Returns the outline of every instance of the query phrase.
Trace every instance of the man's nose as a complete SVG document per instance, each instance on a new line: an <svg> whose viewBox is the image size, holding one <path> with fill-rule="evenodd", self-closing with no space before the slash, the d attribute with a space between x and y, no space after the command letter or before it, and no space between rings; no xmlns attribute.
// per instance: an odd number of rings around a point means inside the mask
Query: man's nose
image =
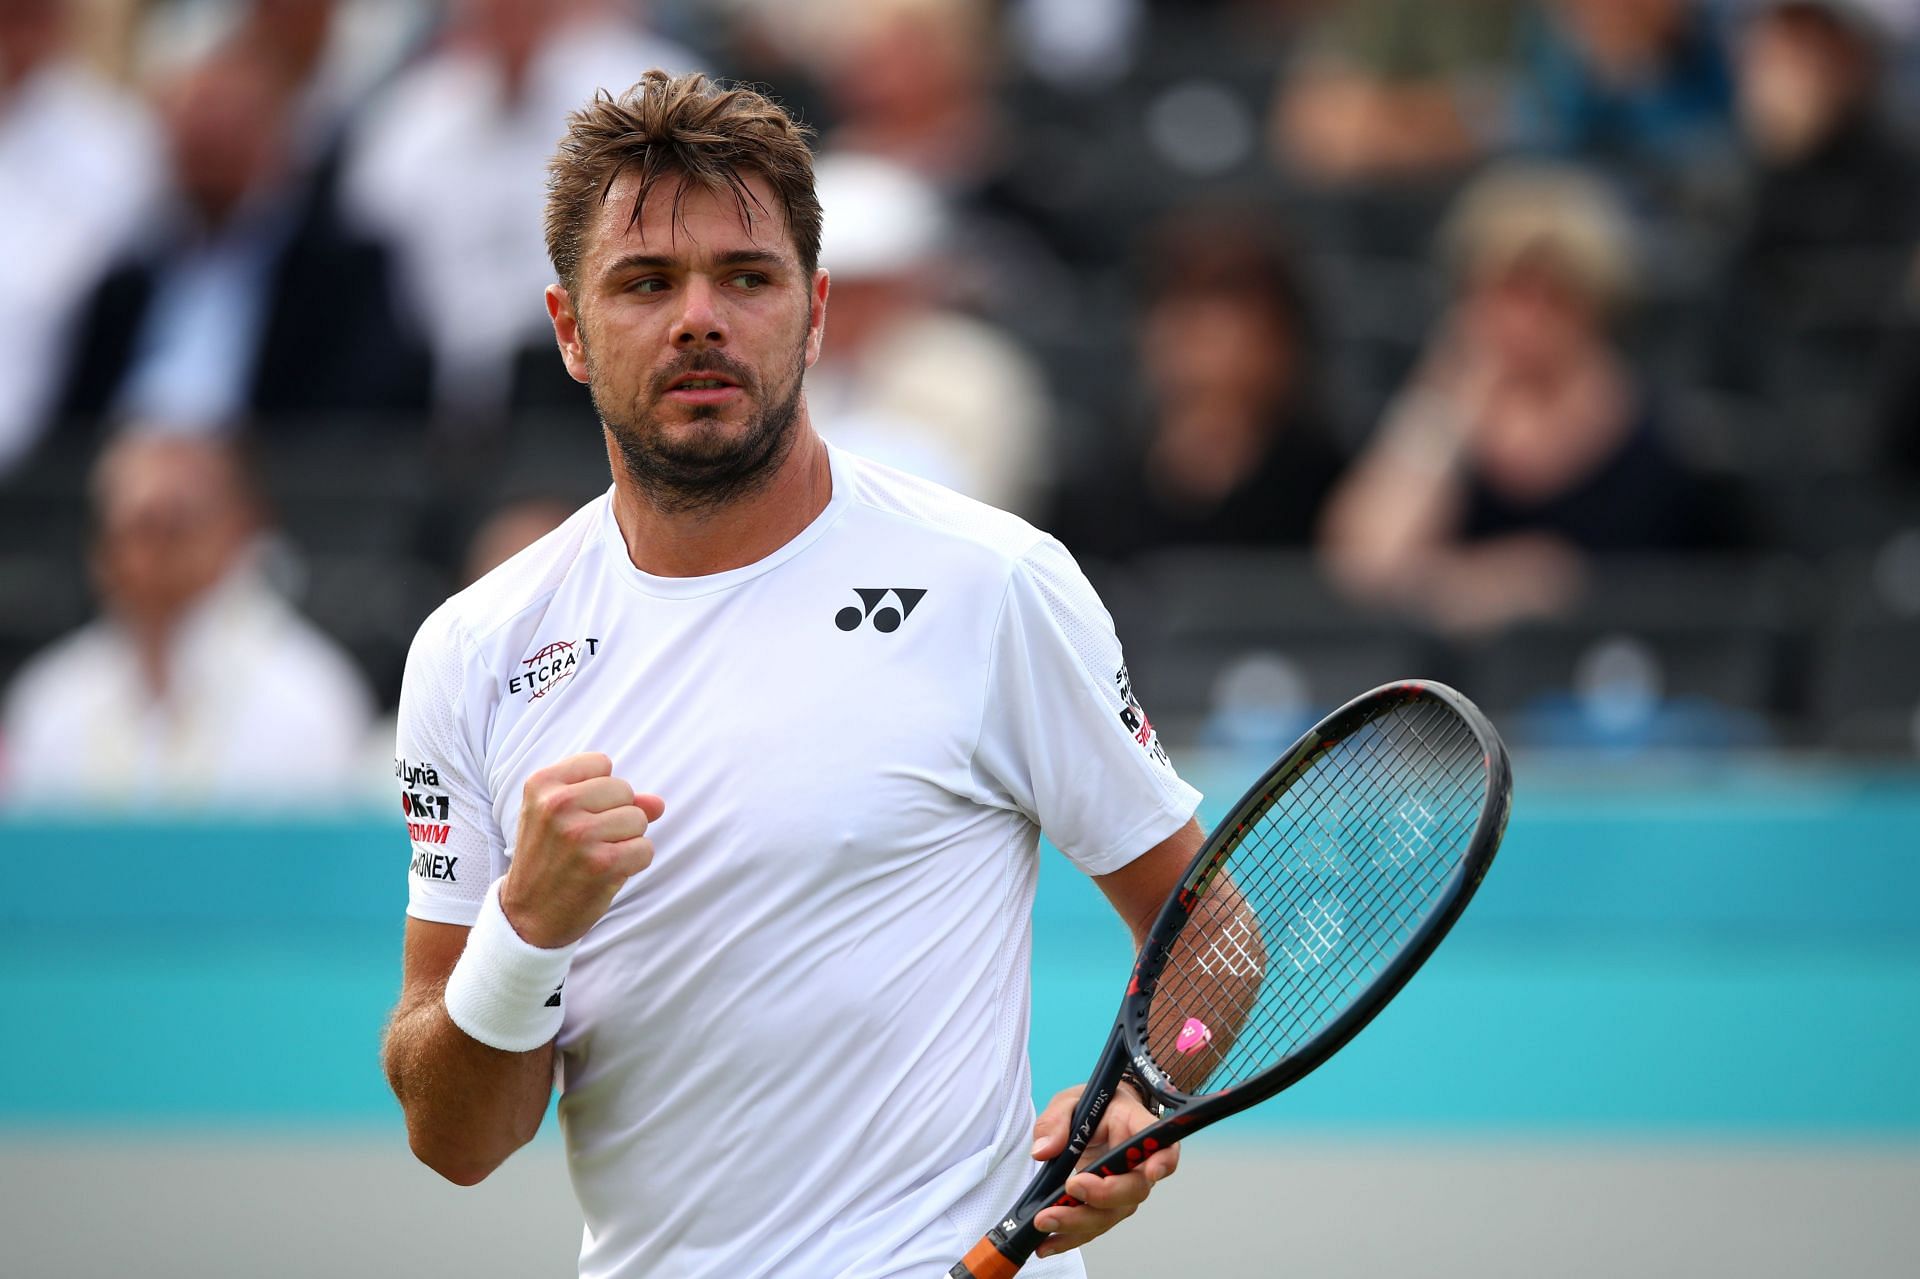
<svg viewBox="0 0 1920 1279"><path fill-rule="evenodd" d="M700 348L726 343L725 327L720 316L719 298L714 284L698 277L691 277L681 292L682 305L672 335L673 344L679 349Z"/></svg>

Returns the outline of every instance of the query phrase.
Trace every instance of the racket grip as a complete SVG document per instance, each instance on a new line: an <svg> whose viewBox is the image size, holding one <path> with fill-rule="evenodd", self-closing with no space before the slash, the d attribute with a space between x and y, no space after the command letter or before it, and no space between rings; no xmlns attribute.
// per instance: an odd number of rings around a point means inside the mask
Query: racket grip
<svg viewBox="0 0 1920 1279"><path fill-rule="evenodd" d="M1023 1262L1010 1259L998 1248L990 1235L981 1239L949 1272L949 1279L1010 1279L1022 1268Z"/></svg>
<svg viewBox="0 0 1920 1279"><path fill-rule="evenodd" d="M1011 1279L1024 1265L1047 1236L1045 1232L1036 1229L1030 1220L1010 1233L997 1226L980 1240L949 1272L949 1279Z"/></svg>

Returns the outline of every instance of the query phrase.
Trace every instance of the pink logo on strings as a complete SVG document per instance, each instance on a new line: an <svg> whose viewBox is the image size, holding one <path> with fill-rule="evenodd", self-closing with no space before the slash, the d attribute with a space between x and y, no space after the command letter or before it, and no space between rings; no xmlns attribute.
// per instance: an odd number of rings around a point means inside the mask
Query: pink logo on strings
<svg viewBox="0 0 1920 1279"><path fill-rule="evenodd" d="M1212 1034L1209 1028L1197 1018L1188 1018L1177 1037L1175 1045L1175 1051L1186 1056L1199 1051L1211 1042Z"/></svg>

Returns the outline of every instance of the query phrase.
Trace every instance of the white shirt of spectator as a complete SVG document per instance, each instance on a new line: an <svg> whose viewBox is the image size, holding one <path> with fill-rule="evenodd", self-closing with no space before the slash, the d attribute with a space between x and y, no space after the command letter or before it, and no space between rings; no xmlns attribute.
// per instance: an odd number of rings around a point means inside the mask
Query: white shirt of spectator
<svg viewBox="0 0 1920 1279"><path fill-rule="evenodd" d="M0 374L0 473L4 473L34 446L49 414L77 313L101 275L156 213L164 186L159 136L148 114L133 98L78 64L55 64L40 70L0 103L0 234Z"/></svg>
<svg viewBox="0 0 1920 1279"><path fill-rule="evenodd" d="M345 652L294 611L252 567L241 567L201 600L181 625L169 652L166 696L152 695L132 639L110 619L93 622L28 662L9 691L0 730L5 759L0 791L10 806L28 808L83 801L93 808L166 809L217 805L227 810L311 811L366 796L366 742L375 722L372 692Z"/></svg>
<svg viewBox="0 0 1920 1279"><path fill-rule="evenodd" d="M420 919L468 925L489 880L505 872L527 774L580 751L607 752L617 775L666 798L652 866L629 881L582 943L565 986L560 1116L586 1225L580 1273L595 1279L651 1275L938 1277L986 1230L1032 1172L1027 1035L1031 917L1040 830L1089 875L1113 871L1179 829L1198 804L1132 703L1112 622L1066 551L1019 519L834 449L832 501L801 535L760 562L704 578L657 578L634 568L606 497L436 611L414 641L401 702L397 765L414 842L409 913ZM1031 1265L1035 1277L1082 1274L1076 1253Z"/></svg>
<svg viewBox="0 0 1920 1279"><path fill-rule="evenodd" d="M598 88L620 93L654 66L675 72L694 70L694 55L607 13L560 24L535 56L516 98L498 65L464 48L438 52L403 72L373 101L348 139L342 174L342 207L367 231L395 246L398 271L435 351L438 402L453 410L500 411L515 354L525 346L551 347L552 336L540 295L553 278L543 239L546 169L571 112L589 102Z"/></svg>

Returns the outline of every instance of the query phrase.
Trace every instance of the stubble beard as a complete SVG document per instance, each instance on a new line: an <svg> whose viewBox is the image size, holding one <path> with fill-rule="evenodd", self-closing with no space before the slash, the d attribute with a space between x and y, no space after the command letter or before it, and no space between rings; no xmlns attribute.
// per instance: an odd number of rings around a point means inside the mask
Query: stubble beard
<svg viewBox="0 0 1920 1279"><path fill-rule="evenodd" d="M795 444L805 365L804 334L790 369L790 387L778 400L763 402L738 433L723 428L674 432L662 413L644 413L635 402L622 407L609 402L589 351L590 391L601 422L612 439L625 472L651 505L665 514L709 513L763 489L773 478ZM756 384L744 367L725 357L710 353L684 358L654 381L657 389L687 369L695 367L723 371L747 391ZM690 423L719 422L719 409L697 405L690 414Z"/></svg>

